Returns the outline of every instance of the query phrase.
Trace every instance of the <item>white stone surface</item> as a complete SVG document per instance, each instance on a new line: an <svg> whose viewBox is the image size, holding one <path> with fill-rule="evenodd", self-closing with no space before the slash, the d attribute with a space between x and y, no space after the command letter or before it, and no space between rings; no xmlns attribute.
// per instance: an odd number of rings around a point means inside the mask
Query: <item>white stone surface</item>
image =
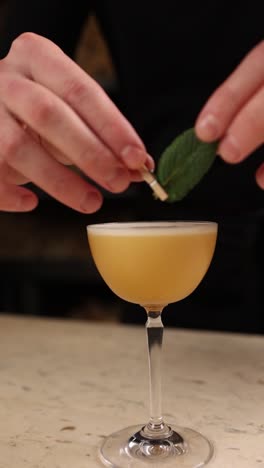
<svg viewBox="0 0 264 468"><path fill-rule="evenodd" d="M0 468L96 468L101 466L97 456L97 449L105 435L128 425L146 422L148 417L148 375L144 327L121 326L110 324L32 319L0 316ZM176 420L179 425L193 427L206 435L214 442L216 450L215 458L208 466L215 468L264 468L264 339L261 337L169 330L165 330L163 361L163 409L168 422Z"/></svg>

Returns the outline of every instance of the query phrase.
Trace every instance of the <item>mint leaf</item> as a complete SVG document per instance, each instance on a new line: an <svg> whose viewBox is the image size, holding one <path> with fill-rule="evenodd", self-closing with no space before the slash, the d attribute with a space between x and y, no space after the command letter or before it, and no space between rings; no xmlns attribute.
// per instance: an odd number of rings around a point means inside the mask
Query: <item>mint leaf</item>
<svg viewBox="0 0 264 468"><path fill-rule="evenodd" d="M180 135L168 146L162 154L158 162L157 177L158 180L168 194L168 201L172 202L181 200L196 186L212 165L215 159L218 142L208 143L203 142L196 137L194 129L191 128Z"/></svg>

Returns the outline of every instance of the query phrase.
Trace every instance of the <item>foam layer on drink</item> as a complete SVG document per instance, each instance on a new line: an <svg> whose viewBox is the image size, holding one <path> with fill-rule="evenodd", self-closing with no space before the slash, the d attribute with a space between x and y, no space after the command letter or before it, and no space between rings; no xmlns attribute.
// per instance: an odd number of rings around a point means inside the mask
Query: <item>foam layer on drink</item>
<svg viewBox="0 0 264 468"><path fill-rule="evenodd" d="M93 234L100 235L128 236L149 235L153 236L158 235L158 236L169 235L180 235L216 232L217 230L217 224L213 222L187 221L173 221L171 222L157 221L151 222L135 222L113 223L108 223L96 224L88 226L88 231Z"/></svg>

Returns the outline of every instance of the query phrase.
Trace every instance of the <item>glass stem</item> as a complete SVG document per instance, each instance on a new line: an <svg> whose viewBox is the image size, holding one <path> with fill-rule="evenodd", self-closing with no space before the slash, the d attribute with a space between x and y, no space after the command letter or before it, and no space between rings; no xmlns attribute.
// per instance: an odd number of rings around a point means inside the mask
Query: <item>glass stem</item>
<svg viewBox="0 0 264 468"><path fill-rule="evenodd" d="M171 430L163 421L162 413L161 382L161 357L163 334L164 327L161 318L162 308L157 309L153 307L145 308L148 318L146 325L147 339L148 347L149 369L150 391L150 419L148 424L143 428L144 436L151 438L161 438L168 437Z"/></svg>

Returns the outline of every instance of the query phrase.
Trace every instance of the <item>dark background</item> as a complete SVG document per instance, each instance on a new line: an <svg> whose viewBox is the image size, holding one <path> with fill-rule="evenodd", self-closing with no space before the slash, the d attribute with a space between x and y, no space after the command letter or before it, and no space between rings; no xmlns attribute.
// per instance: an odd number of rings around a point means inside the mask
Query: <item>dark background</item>
<svg viewBox="0 0 264 468"><path fill-rule="evenodd" d="M92 262L86 238L85 225L96 222L171 219L209 219L219 222L219 236L214 260L204 280L190 298L168 307L164 313L164 322L171 326L264 333L264 297L263 288L264 250L262 241L264 229L263 193L255 184L254 175L255 169L263 159L263 147L239 166L229 166L218 159L209 173L184 201L171 205L155 201L146 185L134 186L120 196L106 195L104 205L100 212L90 216L82 215L65 207L34 187L41 199L39 206L34 212L25 214L0 213L0 310L11 313L128 322L142 322L146 319L140 307L127 304L115 297L99 277ZM192 125L201 107L209 95L228 75L251 48L263 37L263 7L258 2L239 8L223 2L217 6L205 1L203 6L194 3L178 3L172 7L172 2L156 2L151 8L136 2L66 2L1 1L0 6L0 56L5 57L14 38L23 31L33 31L50 38L101 84L134 125L144 140L150 152L158 159L162 150L179 132Z"/></svg>

